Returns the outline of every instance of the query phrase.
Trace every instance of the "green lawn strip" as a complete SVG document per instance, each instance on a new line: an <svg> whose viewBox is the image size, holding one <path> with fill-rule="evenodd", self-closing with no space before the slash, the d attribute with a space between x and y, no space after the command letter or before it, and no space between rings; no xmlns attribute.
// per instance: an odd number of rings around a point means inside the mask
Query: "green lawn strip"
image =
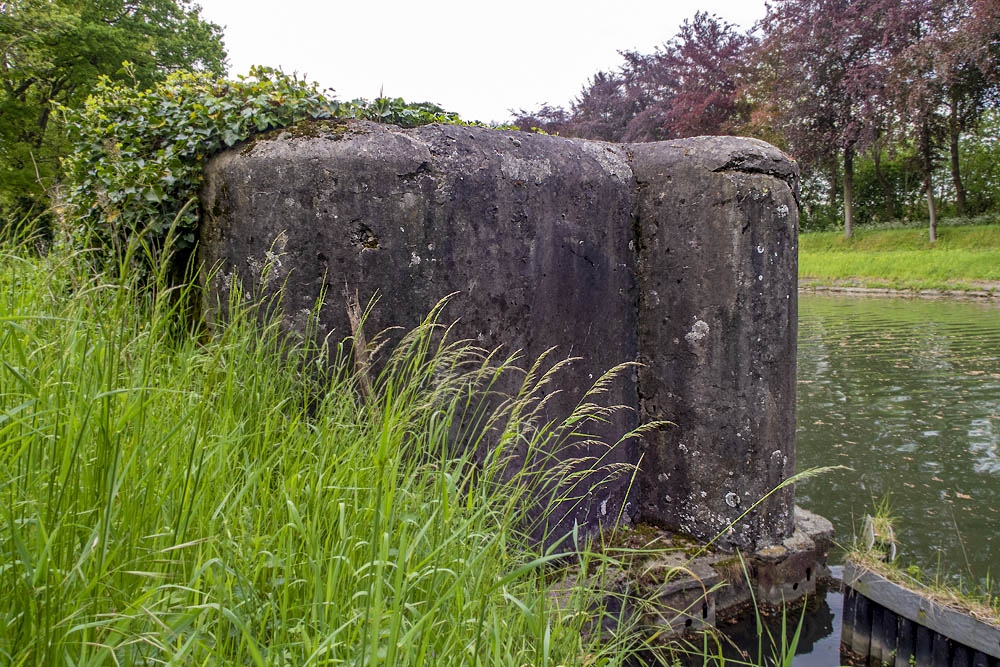
<svg viewBox="0 0 1000 667"><path fill-rule="evenodd" d="M937 243L928 243L926 228L878 229L860 229L848 240L839 232L819 232L802 234L799 238L799 276L804 284L819 286L840 286L912 290L999 291L1000 287L1000 225L955 225L940 227Z"/></svg>
<svg viewBox="0 0 1000 667"><path fill-rule="evenodd" d="M998 286L989 284L1000 281L1000 250L943 250L879 252L801 251L799 258L799 276L805 282L833 285L846 283L855 286L909 289L992 290Z"/></svg>
<svg viewBox="0 0 1000 667"><path fill-rule="evenodd" d="M928 239L928 230L924 227L873 230L861 228L856 230L851 239L845 239L842 232L815 232L800 234L799 247L801 255L816 252L875 252L963 250L979 251L988 250L1000 250L1000 225L968 225L964 226L939 226L937 241L932 245Z"/></svg>

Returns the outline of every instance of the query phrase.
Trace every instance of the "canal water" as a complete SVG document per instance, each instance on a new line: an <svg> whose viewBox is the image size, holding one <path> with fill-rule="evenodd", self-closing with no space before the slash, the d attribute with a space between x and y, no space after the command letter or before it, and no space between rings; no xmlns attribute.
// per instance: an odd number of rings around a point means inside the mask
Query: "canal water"
<svg viewBox="0 0 1000 667"><path fill-rule="evenodd" d="M797 426L797 469L841 465L849 468L808 480L796 487L797 503L832 520L838 542L849 543L874 505L887 498L900 544L900 562L918 566L925 575L940 571L945 580L973 579L981 585L1000 576L1000 423L1000 302L990 301L800 294L799 307ZM833 591L814 601L803 621L803 633L795 663L796 667L839 665L841 594ZM755 644L754 635L734 637L741 647ZM843 553L836 548L830 557L837 574ZM771 630L780 637L780 620Z"/></svg>
<svg viewBox="0 0 1000 667"><path fill-rule="evenodd" d="M860 531L861 518L882 498L888 498L903 561L929 571L940 569L953 578L960 575L978 580L1000 576L1000 416L1000 303L989 301L814 295L800 294L797 421L797 468L843 464L851 469L829 473L797 486L797 503L830 518L841 542Z"/></svg>

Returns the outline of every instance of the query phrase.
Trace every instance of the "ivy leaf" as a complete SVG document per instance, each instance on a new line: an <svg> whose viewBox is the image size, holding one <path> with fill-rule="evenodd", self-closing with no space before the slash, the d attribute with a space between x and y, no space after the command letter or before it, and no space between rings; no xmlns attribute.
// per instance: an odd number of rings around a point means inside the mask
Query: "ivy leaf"
<svg viewBox="0 0 1000 667"><path fill-rule="evenodd" d="M162 202L164 198L164 191L158 186L155 185L145 190L144 197L147 201L158 203Z"/></svg>

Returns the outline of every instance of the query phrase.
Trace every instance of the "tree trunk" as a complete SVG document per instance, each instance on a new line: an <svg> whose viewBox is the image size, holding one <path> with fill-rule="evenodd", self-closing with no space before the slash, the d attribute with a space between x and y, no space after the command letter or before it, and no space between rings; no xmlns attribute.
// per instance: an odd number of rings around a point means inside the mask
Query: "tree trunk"
<svg viewBox="0 0 1000 667"><path fill-rule="evenodd" d="M896 218L896 212L894 194L892 187L883 171L881 169L881 158L882 150L880 146L876 146L873 152L873 156L874 168L877 179L883 191L886 220L892 220Z"/></svg>
<svg viewBox="0 0 1000 667"><path fill-rule="evenodd" d="M936 241L936 228L937 224L932 185L932 179L933 165L930 130L929 124L926 120L923 125L920 140L920 145L923 171L924 175L923 187L925 191L927 199L929 218L929 239L932 244Z"/></svg>
<svg viewBox="0 0 1000 667"><path fill-rule="evenodd" d="M829 194L828 198L831 211L835 211L839 188L839 177L839 165L838 160L835 158L831 160L830 169L830 181Z"/></svg>
<svg viewBox="0 0 1000 667"><path fill-rule="evenodd" d="M960 175L959 154L960 125L958 118L958 103L957 96L953 92L950 102L949 134L951 165L951 172L956 194L956 211L958 216L964 216L966 212L966 192Z"/></svg>
<svg viewBox="0 0 1000 667"><path fill-rule="evenodd" d="M44 99L49 100L43 103L37 122L38 133L33 142L35 148L40 149L45 141L47 126L53 110L53 104L52 100L56 100L63 91L63 83L59 80L50 83L47 94Z"/></svg>
<svg viewBox="0 0 1000 667"><path fill-rule="evenodd" d="M52 111L50 104L44 104L37 121L37 135L33 138L31 143L35 149L40 149L44 142L47 129L47 125Z"/></svg>
<svg viewBox="0 0 1000 667"><path fill-rule="evenodd" d="M926 181L926 192L929 217L929 239L931 243L936 243L936 230L937 224L936 215L936 211L932 187L930 181L929 175Z"/></svg>
<svg viewBox="0 0 1000 667"><path fill-rule="evenodd" d="M843 185L844 201L844 221L845 239L851 239L853 228L853 166L854 152L853 147L844 149L844 181Z"/></svg>

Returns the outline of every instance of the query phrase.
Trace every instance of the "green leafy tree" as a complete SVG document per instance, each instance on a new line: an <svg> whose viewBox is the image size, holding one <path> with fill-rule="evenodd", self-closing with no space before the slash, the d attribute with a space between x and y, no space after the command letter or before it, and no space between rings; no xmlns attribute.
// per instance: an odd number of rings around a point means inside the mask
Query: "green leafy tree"
<svg viewBox="0 0 1000 667"><path fill-rule="evenodd" d="M983 114L976 132L968 135L961 147L961 158L966 187L969 194L965 213L974 215L1000 211L1000 138L1000 111L991 111Z"/></svg>
<svg viewBox="0 0 1000 667"><path fill-rule="evenodd" d="M202 20L199 7L186 0L0 0L0 189L0 210L23 212L46 205L46 191L59 175L59 159L69 147L63 132L52 119L57 104L74 109L92 92L99 76L132 80L140 87L149 87L177 70L190 69L223 74L226 55L219 26ZM133 63L128 73L121 69L123 60Z"/></svg>

